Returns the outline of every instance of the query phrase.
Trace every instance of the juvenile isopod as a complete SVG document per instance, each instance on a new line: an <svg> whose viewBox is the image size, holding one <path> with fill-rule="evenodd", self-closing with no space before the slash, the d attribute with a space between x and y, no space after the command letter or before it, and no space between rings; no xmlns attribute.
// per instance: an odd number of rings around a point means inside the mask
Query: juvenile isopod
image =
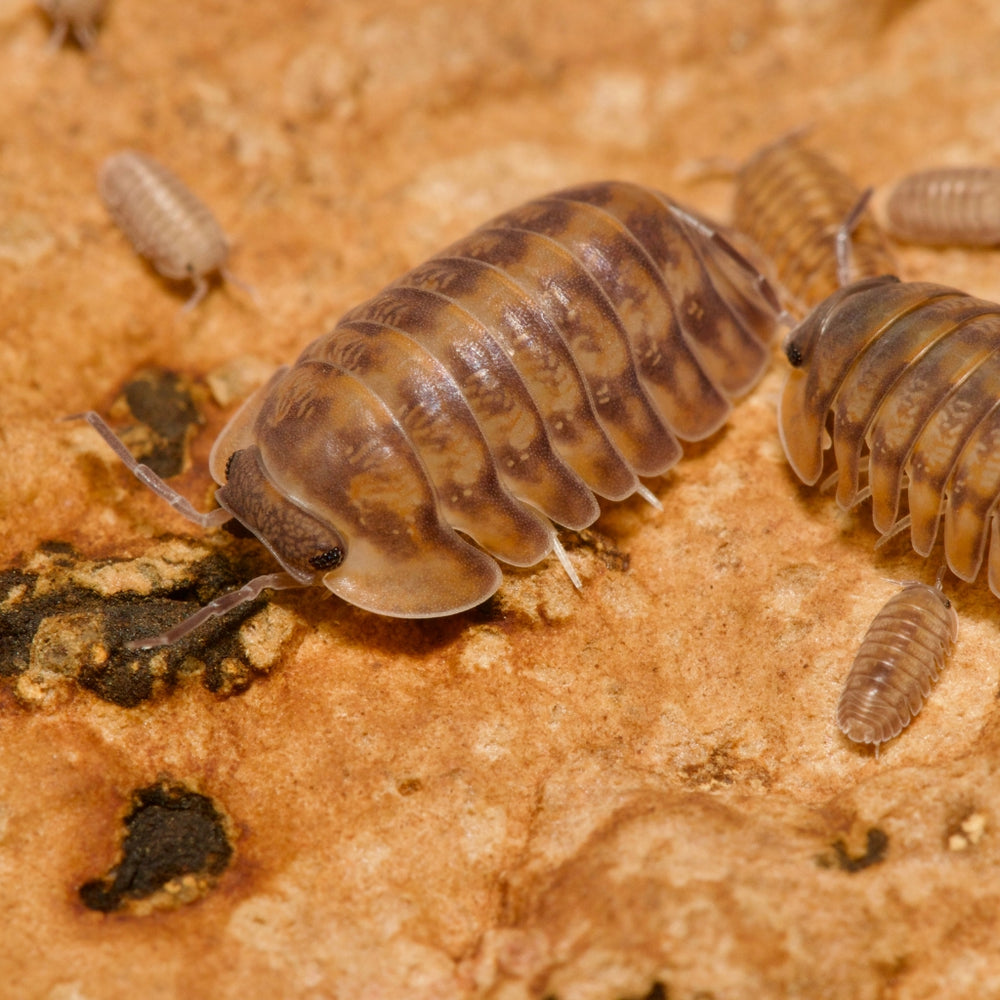
<svg viewBox="0 0 1000 1000"><path fill-rule="evenodd" d="M989 538L989 586L1000 597L1000 531L997 508L1000 497L1000 306L948 287L922 282L903 283L889 276L862 280L835 292L789 334L784 351L792 366L779 403L779 430L787 459L803 483L815 484L823 473L824 449L832 445L837 471L837 502L845 510L871 496L873 524L886 538L909 526L912 548L922 556L929 555L943 517L946 565L961 579L973 582L981 567ZM906 510L901 516L900 503L905 491Z"/></svg>
<svg viewBox="0 0 1000 1000"><path fill-rule="evenodd" d="M955 610L938 585L934 587L908 580L879 612L868 629L846 680L836 711L836 724L854 742L874 744L878 754L879 745L897 736L920 711L957 639L958 620Z"/></svg>
<svg viewBox="0 0 1000 1000"><path fill-rule="evenodd" d="M103 163L98 176L99 193L110 215L132 244L137 253L149 260L156 271L168 279L193 282L195 290L183 308L190 311L204 296L208 288L206 276L216 271L233 283L240 284L226 268L229 252L229 244L221 227L207 206L175 175L160 163L143 153L127 150L111 156Z"/></svg>
<svg viewBox="0 0 1000 1000"><path fill-rule="evenodd" d="M70 30L82 49L88 49L94 46L97 36L97 27L103 17L108 0L38 0L38 6L47 14L53 25L48 45L50 49L57 49L62 45Z"/></svg>
<svg viewBox="0 0 1000 1000"><path fill-rule="evenodd" d="M208 528L234 517L259 538L283 568L215 602L169 632L137 644L146 647L174 642L204 621L269 588L322 584L351 604L386 616L419 618L454 614L488 599L502 582L498 561L525 568L561 551L552 522L579 530L596 520L599 496L619 501L637 492L656 502L637 477L661 475L681 457L680 440L701 440L722 426L734 397L746 392L763 373L780 304L767 282L709 223L655 191L630 183L606 182L577 187L532 201L487 223L347 314L247 401L216 440L209 461L220 509L203 515L132 457L96 413L85 416L137 475L190 519Z"/></svg>
<svg viewBox="0 0 1000 1000"><path fill-rule="evenodd" d="M1000 244L1000 169L988 167L957 167L926 170L909 175L896 184L886 204L887 227L893 236L913 243L988 246Z"/></svg>
<svg viewBox="0 0 1000 1000"><path fill-rule="evenodd" d="M803 144L801 135L797 133L784 137L758 151L737 173L733 207L733 226L754 241L772 262L779 282L800 317L836 289L856 278L896 273L895 261L879 226L865 206L864 194L851 179L821 154Z"/></svg>

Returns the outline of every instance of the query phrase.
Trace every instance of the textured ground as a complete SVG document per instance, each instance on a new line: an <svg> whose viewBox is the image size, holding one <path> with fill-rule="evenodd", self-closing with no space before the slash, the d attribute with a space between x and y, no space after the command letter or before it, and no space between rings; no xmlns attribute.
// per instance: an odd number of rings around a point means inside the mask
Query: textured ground
<svg viewBox="0 0 1000 1000"><path fill-rule="evenodd" d="M250 608L240 636L221 628L199 657L159 657L145 673L102 640L129 622L153 622L179 599L196 604L270 566L256 545L187 525L126 473L88 427L56 418L93 406L133 430L130 443L170 463L190 448L176 487L208 506L207 450L238 399L361 298L487 217L532 195L583 180L617 176L661 187L705 212L727 215L731 183L696 169L707 158L738 160L795 126L863 183L882 184L919 165L1000 161L997 102L1000 13L985 1L708 0L699 4L284 0L279 5L111 3L96 51L46 50L47 20L25 0L0 0L0 445L0 562L3 635L0 662L0 996L54 1000L205 997L524 998L896 998L1000 996L995 920L1000 907L998 605L984 585L946 585L962 617L957 653L920 718L876 760L838 735L831 717L854 647L898 578L934 575L900 543L874 553L871 524L794 481L774 431L782 356L724 429L656 483L662 514L636 500L611 508L569 554L585 583L579 595L555 565L510 576L494 602L457 618L421 624L380 620L318 593L288 592ZM185 296L143 265L107 219L94 186L99 161L121 147L140 147L169 162L214 208L237 245L231 267L260 297L223 285L192 313L178 312ZM995 253L902 248L903 271L1000 299Z"/></svg>

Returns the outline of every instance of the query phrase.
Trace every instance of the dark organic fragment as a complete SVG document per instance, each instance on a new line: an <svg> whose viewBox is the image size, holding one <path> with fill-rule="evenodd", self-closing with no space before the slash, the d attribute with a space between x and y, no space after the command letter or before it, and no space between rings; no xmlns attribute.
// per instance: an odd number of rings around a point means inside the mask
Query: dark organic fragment
<svg viewBox="0 0 1000 1000"><path fill-rule="evenodd" d="M81 901L90 909L106 913L121 909L131 902L148 899L164 892L166 897L157 901L160 905L180 905L200 897L211 888L230 862L233 852L223 818L210 799L183 786L161 783L134 791L132 807L124 821L125 831L121 846L121 859L104 877L84 883L79 890Z"/></svg>

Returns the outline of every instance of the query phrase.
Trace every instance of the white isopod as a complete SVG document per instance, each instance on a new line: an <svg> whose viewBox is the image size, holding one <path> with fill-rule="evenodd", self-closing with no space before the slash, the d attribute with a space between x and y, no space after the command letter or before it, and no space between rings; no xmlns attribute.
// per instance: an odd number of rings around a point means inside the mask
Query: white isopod
<svg viewBox="0 0 1000 1000"><path fill-rule="evenodd" d="M208 291L207 275L217 272L227 280L253 293L225 268L229 253L229 244L222 229L210 210L178 177L157 161L142 153L127 150L109 157L101 167L98 178L99 192L111 216L139 254L149 260L158 273L171 280L190 281L194 284L194 292L182 308L190 311Z"/></svg>
<svg viewBox="0 0 1000 1000"><path fill-rule="evenodd" d="M957 638L958 620L955 610L941 590L940 579L934 588L916 581L903 582L903 589L893 595L874 619L865 636L845 683L836 714L837 725L852 741L875 744L877 756L879 745L897 736L919 712Z"/></svg>
<svg viewBox="0 0 1000 1000"><path fill-rule="evenodd" d="M917 172L905 177L895 186L886 206L887 223L891 233L898 238L912 242L942 245L995 246L1000 243L1000 169L992 167L947 167Z"/></svg>

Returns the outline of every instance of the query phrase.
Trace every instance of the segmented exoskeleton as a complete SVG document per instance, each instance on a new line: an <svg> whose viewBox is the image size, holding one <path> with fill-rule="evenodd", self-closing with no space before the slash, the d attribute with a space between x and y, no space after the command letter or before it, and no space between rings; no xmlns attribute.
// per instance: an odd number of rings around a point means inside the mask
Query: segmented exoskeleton
<svg viewBox="0 0 1000 1000"><path fill-rule="evenodd" d="M184 624L140 646L174 642L201 622L268 588L322 584L354 605L395 617L430 617L460 612L490 597L502 581L497 561L530 567L559 547L552 523L581 529L598 517L597 495L618 501L638 491L653 499L636 477L662 474L682 456L679 441L705 439L727 419L732 398L750 389L766 366L779 304L770 286L713 226L658 192L630 183L608 182L577 187L529 202L489 222L350 312L248 400L215 442L210 461L221 510L202 515L132 458L95 413L86 416L137 474L189 518L207 527L234 517L258 536L284 568L210 605Z"/></svg>
<svg viewBox="0 0 1000 1000"><path fill-rule="evenodd" d="M789 335L784 348L792 367L779 406L779 428L786 455L797 475L808 484L816 483L823 473L824 451L831 443L838 471L837 502L846 510L870 496L874 526L886 536L908 527L913 548L924 557L930 553L943 518L945 559L949 568L962 580L974 581L980 569L989 539L989 586L1000 597L1000 529L997 510L1000 487L1000 305L941 285L882 277L859 281L832 294ZM901 513L901 497L905 491L906 511ZM866 486L859 476L867 468Z"/></svg>
<svg viewBox="0 0 1000 1000"><path fill-rule="evenodd" d="M194 291L183 308L190 311L208 291L207 275L217 271L234 283L241 285L225 267L229 254L229 244L222 229L210 210L177 176L151 157L135 151L124 151L110 157L103 163L98 176L99 193L113 219L140 255L147 258L156 270L166 278L194 283Z"/></svg>
<svg viewBox="0 0 1000 1000"><path fill-rule="evenodd" d="M921 171L905 177L895 185L886 205L887 226L891 234L900 239L916 243L988 246L1000 244L1000 169L988 167L953 167Z"/></svg>
<svg viewBox="0 0 1000 1000"><path fill-rule="evenodd" d="M876 745L876 755L880 744L897 736L919 712L955 643L958 631L957 613L939 586L931 587L917 581L907 581L879 612L868 629L846 680L836 713L837 725L852 741Z"/></svg>
<svg viewBox="0 0 1000 1000"><path fill-rule="evenodd" d="M835 290L857 278L896 273L896 262L880 229L866 206L864 192L826 157L805 145L799 132L784 137L758 151L737 173L733 209L733 227L752 239L769 258L792 311L800 317Z"/></svg>

